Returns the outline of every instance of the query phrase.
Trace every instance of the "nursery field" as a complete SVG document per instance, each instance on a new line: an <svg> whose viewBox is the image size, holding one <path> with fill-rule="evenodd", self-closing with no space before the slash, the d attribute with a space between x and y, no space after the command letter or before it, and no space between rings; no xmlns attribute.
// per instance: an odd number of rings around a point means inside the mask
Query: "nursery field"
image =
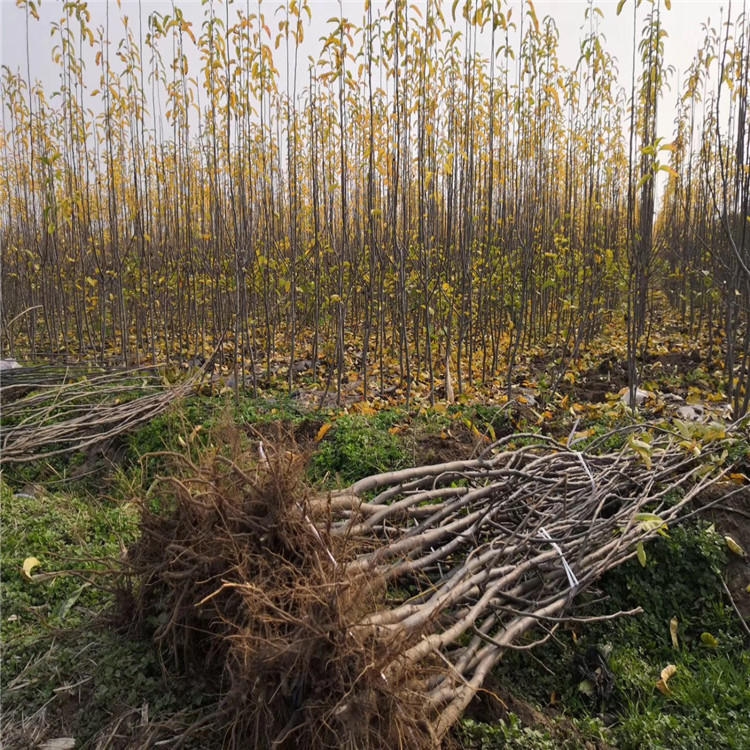
<svg viewBox="0 0 750 750"><path fill-rule="evenodd" d="M750 116L750 19L744 7L678 2L651 0L566 4L527 0L283 0L121 1L21 0L2 4L0 171L0 408L2 747L52 750L142 748L658 748L682 750L750 747Z"/></svg>

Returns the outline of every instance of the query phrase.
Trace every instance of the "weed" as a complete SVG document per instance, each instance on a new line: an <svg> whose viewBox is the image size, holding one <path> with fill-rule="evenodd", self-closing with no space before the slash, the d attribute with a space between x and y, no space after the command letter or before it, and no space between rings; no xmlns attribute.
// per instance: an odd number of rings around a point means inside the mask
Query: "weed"
<svg viewBox="0 0 750 750"><path fill-rule="evenodd" d="M200 676L194 676L188 684L165 680L164 664L152 643L124 637L107 626L101 615L114 603L110 591L97 585L101 578L95 575L110 566L106 558L119 558L121 546L130 544L136 538L138 517L133 506L102 499L80 498L67 494L28 496L15 495L4 482L0 484L3 537L0 587L3 623L3 669L0 681L3 697L3 733L8 747L28 747L39 733L74 737L83 746L116 716L132 709L145 710L152 719L167 716L206 701ZM43 582L27 581L21 572L25 558L34 556L41 564L32 573L74 570L80 575L62 575Z"/></svg>
<svg viewBox="0 0 750 750"><path fill-rule="evenodd" d="M577 750L582 747L588 747L588 743L603 739L604 729L599 721L569 720L566 727L560 723L550 722L550 726L540 727L524 726L516 714L510 713L506 718L493 725L467 720L462 721L457 733L463 746L468 750Z"/></svg>
<svg viewBox="0 0 750 750"><path fill-rule="evenodd" d="M372 419L361 416L345 415L336 420L335 424L312 457L309 472L312 481L320 482L329 477L336 477L341 483L348 484L374 473L403 467L406 462L406 453L402 442L397 435L390 433L388 425L396 422L395 414L382 412Z"/></svg>

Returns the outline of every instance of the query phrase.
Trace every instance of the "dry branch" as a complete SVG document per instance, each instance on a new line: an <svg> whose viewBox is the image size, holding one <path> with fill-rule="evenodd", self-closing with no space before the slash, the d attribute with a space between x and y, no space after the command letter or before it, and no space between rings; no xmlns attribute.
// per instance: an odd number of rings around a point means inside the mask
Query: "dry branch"
<svg viewBox="0 0 750 750"><path fill-rule="evenodd" d="M161 376L158 368L142 368L104 372L57 366L17 370L3 376L0 398L3 404L0 431L0 464L21 463L84 450L122 434L148 421L165 411L174 401L193 393L205 373L205 367L177 385L170 385ZM19 393L29 394L18 398Z"/></svg>

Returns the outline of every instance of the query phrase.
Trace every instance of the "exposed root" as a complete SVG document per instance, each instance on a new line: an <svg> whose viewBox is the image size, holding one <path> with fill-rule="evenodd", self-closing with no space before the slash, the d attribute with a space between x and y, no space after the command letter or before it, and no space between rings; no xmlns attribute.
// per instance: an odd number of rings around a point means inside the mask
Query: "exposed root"
<svg viewBox="0 0 750 750"><path fill-rule="evenodd" d="M241 454L230 460L216 453L197 466L184 456L175 456L175 474L162 480L143 512L142 538L129 554L132 573L139 582L133 613L143 625L158 620L153 637L171 651L180 669L209 673L221 687L222 700L214 721L224 728L223 747L398 747L403 740L411 747L433 746L432 726L422 718L423 687L430 671L429 665L384 677L406 645L399 639L376 638L374 632L353 627L387 602L383 578L359 571L349 565L372 544L313 525L307 513L308 498L299 461L281 451L268 453L266 469Z"/></svg>

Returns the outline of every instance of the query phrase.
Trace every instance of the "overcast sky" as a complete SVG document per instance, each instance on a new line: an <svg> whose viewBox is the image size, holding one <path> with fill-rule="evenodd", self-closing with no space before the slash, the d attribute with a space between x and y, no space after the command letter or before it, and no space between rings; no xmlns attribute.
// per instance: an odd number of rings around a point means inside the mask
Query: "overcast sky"
<svg viewBox="0 0 750 750"><path fill-rule="evenodd" d="M674 66L676 73L672 80L672 88L660 106L659 133L669 140L672 132L678 84L703 39L702 23L710 17L713 25L718 24L723 8L725 16L728 3L709 0L672 0L672 10L663 12L663 23L668 35L665 44L666 64ZM570 67L575 65L579 52L579 42L583 34L586 0L539 0L534 4L540 21L546 15L554 16L560 35L558 54L562 63ZM622 83L629 92L630 86L633 29L632 10L634 0L628 0L621 16L616 15L617 0L601 0L597 4L604 14L598 23L607 40L607 48L617 58ZM60 19L62 0L42 0L39 6L41 21L32 22L30 52L32 78L40 78L49 92L57 87L59 69L51 60L50 22ZM15 0L0 0L2 4L2 63L14 70L26 71L26 39L24 11L16 7ZM303 72L306 67L306 56L321 47L317 39L325 33L327 19L339 14L339 0L310 0L312 23L307 33L304 55L299 55ZM199 32L203 11L200 0L178 0L177 5L194 24L194 29ZM343 14L359 25L364 12L364 0L344 0ZM106 0L89 0L93 27L104 23ZM143 19L154 9L169 14L172 3L142 0ZM121 26L116 20L120 13L114 0L110 0L110 25L112 38L119 38ZM130 16L131 24L136 24L138 16L138 3L133 0L122 0L122 13ZM269 20L278 4L275 0L267 0L262 7ZM514 21L520 22L521 1L515 0L511 3ZM451 0L445 0L444 5L446 17L450 17ZM733 14L741 7L742 0L733 2ZM383 2L375 1L374 9L385 7ZM642 16L648 4L644 2L641 9ZM412 0L419 6L424 0ZM638 21L638 34L643 25ZM278 60L277 67L283 70Z"/></svg>

